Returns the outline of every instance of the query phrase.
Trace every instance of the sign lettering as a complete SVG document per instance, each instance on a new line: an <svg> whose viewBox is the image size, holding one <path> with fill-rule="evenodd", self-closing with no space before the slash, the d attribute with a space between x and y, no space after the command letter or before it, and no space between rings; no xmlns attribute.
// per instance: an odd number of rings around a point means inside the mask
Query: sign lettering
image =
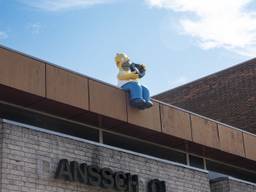
<svg viewBox="0 0 256 192"><path fill-rule="evenodd" d="M63 180L78 182L89 185L96 186L108 189L114 189L119 192L139 192L139 182L138 175L134 175L120 171L116 172L109 168L100 168L95 165L88 165L85 163L80 164L75 161L70 162L66 159L61 159L58 164L55 176L56 179L65 179ZM166 192L165 182L157 179L153 179L148 182L147 186L148 192Z"/></svg>

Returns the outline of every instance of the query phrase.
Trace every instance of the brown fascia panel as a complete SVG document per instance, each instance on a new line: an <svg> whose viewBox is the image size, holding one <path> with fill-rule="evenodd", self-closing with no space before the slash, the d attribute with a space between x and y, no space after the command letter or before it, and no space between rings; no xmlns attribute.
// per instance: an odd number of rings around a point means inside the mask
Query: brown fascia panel
<svg viewBox="0 0 256 192"><path fill-rule="evenodd" d="M256 144L256 140L255 135L248 133L243 133L243 137L244 141L245 152L246 158L256 161L256 152L255 148Z"/></svg>
<svg viewBox="0 0 256 192"><path fill-rule="evenodd" d="M244 143L243 138L243 132L239 130L234 129L224 125L218 124L219 137L220 141L220 150L222 150L229 153L235 154L239 156L245 157ZM256 140L256 137L255 138Z"/></svg>
<svg viewBox="0 0 256 192"><path fill-rule="evenodd" d="M160 111L160 106L158 102L154 101L153 102L153 107L144 110L140 110L131 108L127 100L128 112L128 123L138 126L143 127L159 132L161 132L161 128Z"/></svg>
<svg viewBox="0 0 256 192"><path fill-rule="evenodd" d="M84 77L81 76L50 65L46 65L46 98L47 98L63 103L79 108L86 110L89 110L89 101L88 78Z"/></svg>
<svg viewBox="0 0 256 192"><path fill-rule="evenodd" d="M186 139L184 140L192 141L191 128L190 118L189 113L182 111L167 105L161 104L160 108L161 114L162 132L166 134L175 136L179 138Z"/></svg>
<svg viewBox="0 0 256 192"><path fill-rule="evenodd" d="M191 122L192 132L193 142L198 143L209 147L218 148L216 149L220 148L219 134L218 130L217 123L201 117L191 114Z"/></svg>
<svg viewBox="0 0 256 192"><path fill-rule="evenodd" d="M36 95L43 97L45 97L45 63L41 62L25 56L6 49L0 47L0 84L3 85L27 92Z"/></svg>
<svg viewBox="0 0 256 192"><path fill-rule="evenodd" d="M89 80L89 95L90 111L99 114L103 115L107 117L114 118L123 121L127 122L127 114L126 97L125 92L115 87L105 84L99 82L94 80Z"/></svg>
<svg viewBox="0 0 256 192"><path fill-rule="evenodd" d="M247 136L243 131L227 126L215 121L176 107L154 100L154 107L144 110L137 110L130 107L125 92L118 88L62 68L51 65L45 62L5 48L0 48L0 98L1 100L35 109L59 116L99 126L103 128L105 126L113 130L129 133L136 133L136 128L140 134L148 132L147 136L160 142L162 137L167 141L170 137L170 143L174 144L171 140L183 141L177 145L184 145L184 143L189 143L189 149L201 150L202 147L205 152L213 150L216 158L221 154L256 160L254 151L250 148L252 144L256 143L256 135Z"/></svg>

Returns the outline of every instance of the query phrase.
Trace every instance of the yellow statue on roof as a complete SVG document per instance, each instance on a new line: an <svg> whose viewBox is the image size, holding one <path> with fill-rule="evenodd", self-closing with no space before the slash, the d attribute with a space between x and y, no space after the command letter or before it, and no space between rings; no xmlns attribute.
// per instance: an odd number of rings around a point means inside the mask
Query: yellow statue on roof
<svg viewBox="0 0 256 192"><path fill-rule="evenodd" d="M118 86L129 93L130 105L133 107L140 109L145 109L150 107L154 104L150 101L150 94L148 89L144 86L139 83L138 80L144 76L146 70L145 65L141 64L139 64L131 63L129 57L124 53L117 53L115 59L116 64L119 70L117 77L118 79Z"/></svg>

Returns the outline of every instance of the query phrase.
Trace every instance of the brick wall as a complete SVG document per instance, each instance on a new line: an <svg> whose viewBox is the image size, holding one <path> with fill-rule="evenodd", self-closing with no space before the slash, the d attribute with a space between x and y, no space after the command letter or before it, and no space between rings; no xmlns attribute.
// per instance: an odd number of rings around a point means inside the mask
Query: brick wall
<svg viewBox="0 0 256 192"><path fill-rule="evenodd" d="M88 164L95 164L101 167L108 167L116 171L121 171L128 172L132 174L138 174L140 179L140 192L145 191L145 185L148 180L157 178L166 181L167 191L170 192L209 192L210 190L208 177L206 173L160 161L133 154L112 149L76 140L42 132L5 123L2 124L1 131L3 137L1 138L2 148L1 160L2 160L1 180L2 188L1 192L69 192L73 191L78 192L87 191L94 192L107 191L104 189L77 183L54 179L54 173L59 160L65 158L71 160L75 160L79 162L84 162Z"/></svg>
<svg viewBox="0 0 256 192"><path fill-rule="evenodd" d="M160 94L153 98L175 105L188 110L225 123L251 132L256 133L256 107L256 59L254 59L249 61L225 70L206 77Z"/></svg>
<svg viewBox="0 0 256 192"><path fill-rule="evenodd" d="M229 181L230 189L231 192L256 192L256 185L252 185L247 183L240 182L235 180L230 179Z"/></svg>
<svg viewBox="0 0 256 192"><path fill-rule="evenodd" d="M218 179L210 182L210 184L211 192L230 192L230 189L229 182L228 178L221 178L223 179Z"/></svg>
<svg viewBox="0 0 256 192"><path fill-rule="evenodd" d="M244 182L235 180L231 178L225 177L227 178L214 179L216 180L211 181L210 188L211 188L211 192L256 192L256 186L255 184L245 183Z"/></svg>

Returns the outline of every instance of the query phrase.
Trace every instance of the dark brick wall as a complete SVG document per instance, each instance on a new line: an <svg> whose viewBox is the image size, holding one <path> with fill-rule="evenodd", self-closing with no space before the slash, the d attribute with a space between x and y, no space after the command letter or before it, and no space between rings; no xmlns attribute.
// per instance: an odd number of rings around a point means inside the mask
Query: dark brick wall
<svg viewBox="0 0 256 192"><path fill-rule="evenodd" d="M256 133L256 82L256 59L251 60L230 68L200 79L190 83L162 93L154 97L155 99L163 101L205 116L219 121L251 132Z"/></svg>

